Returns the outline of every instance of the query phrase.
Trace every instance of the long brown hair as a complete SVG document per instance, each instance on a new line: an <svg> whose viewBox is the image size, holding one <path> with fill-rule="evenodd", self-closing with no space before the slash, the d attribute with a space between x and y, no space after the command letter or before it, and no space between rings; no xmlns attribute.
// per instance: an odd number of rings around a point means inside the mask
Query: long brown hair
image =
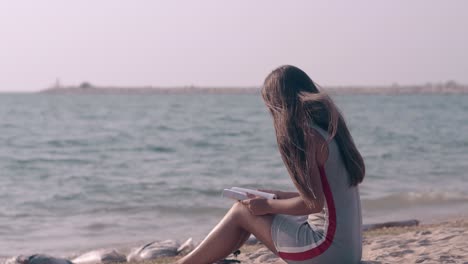
<svg viewBox="0 0 468 264"><path fill-rule="evenodd" d="M351 186L356 186L363 180L365 173L365 167L363 159L356 147L343 118L339 110L328 95L318 90L315 84L306 73L294 66L286 65L276 69L268 75L262 88L262 96L273 118L277 141L279 150L292 180L302 196L306 198L307 205L311 206L315 196L311 186L309 168L318 165L307 159L306 146L315 145L309 135L310 127L311 122L329 132L328 142L335 139L340 151L341 156L350 178L349 182Z"/></svg>

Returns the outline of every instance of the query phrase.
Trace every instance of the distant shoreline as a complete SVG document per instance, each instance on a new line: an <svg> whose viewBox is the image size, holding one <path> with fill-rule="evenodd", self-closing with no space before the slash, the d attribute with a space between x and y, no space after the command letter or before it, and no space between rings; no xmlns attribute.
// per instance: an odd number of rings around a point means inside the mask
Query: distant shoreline
<svg viewBox="0 0 468 264"><path fill-rule="evenodd" d="M78 94L260 94L260 87L246 87L242 88L234 87L198 87L194 86L182 87L119 87L93 86L89 85L84 87L80 86L53 87L38 92L42 94L65 94L69 95ZM449 82L444 84L430 85L423 85L401 86L396 85L390 86L344 86L324 87L323 91L333 95L348 94L390 95L407 94L468 94L468 85L461 85Z"/></svg>

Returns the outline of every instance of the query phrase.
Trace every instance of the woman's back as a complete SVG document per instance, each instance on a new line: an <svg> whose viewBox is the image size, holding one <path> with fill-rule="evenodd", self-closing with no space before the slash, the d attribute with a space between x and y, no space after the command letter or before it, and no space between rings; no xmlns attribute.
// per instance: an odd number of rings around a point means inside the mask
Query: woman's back
<svg viewBox="0 0 468 264"><path fill-rule="evenodd" d="M325 197L325 206L323 211L319 213L308 215L308 221L309 225L318 232L323 234L323 241L319 241L318 246L322 248L318 251L324 250L318 259L336 259L338 255L343 257L342 263L357 263L360 261L362 252L362 225L361 208L358 187L350 185L350 178L342 159L339 148L334 138L328 145L328 158L324 167L320 169L322 184ZM325 130L317 126L313 125L312 127L320 133L326 141L329 135ZM330 254L334 256L326 256Z"/></svg>

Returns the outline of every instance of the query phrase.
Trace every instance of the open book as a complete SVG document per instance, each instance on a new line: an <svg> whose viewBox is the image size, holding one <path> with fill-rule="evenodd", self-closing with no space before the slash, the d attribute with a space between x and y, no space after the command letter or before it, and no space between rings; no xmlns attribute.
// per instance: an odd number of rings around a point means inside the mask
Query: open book
<svg viewBox="0 0 468 264"><path fill-rule="evenodd" d="M234 187L229 188L231 189L224 189L222 195L223 197L230 198L236 200L240 200L248 199L250 198L247 196L247 192L248 193L269 199L275 199L277 198L275 194L260 191L246 188Z"/></svg>

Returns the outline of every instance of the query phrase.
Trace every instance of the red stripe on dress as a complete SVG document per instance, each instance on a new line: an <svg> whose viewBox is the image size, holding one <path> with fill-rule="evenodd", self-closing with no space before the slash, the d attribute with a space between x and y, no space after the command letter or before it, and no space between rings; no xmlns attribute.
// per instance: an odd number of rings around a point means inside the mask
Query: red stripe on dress
<svg viewBox="0 0 468 264"><path fill-rule="evenodd" d="M328 182L324 168L321 165L319 168L322 185L323 190L328 208L329 212L329 223L327 229L325 240L319 245L309 250L303 252L293 253L282 252L278 252L278 255L283 259L287 260L300 261L310 259L322 254L329 248L333 241L336 229L336 210L330 186Z"/></svg>

